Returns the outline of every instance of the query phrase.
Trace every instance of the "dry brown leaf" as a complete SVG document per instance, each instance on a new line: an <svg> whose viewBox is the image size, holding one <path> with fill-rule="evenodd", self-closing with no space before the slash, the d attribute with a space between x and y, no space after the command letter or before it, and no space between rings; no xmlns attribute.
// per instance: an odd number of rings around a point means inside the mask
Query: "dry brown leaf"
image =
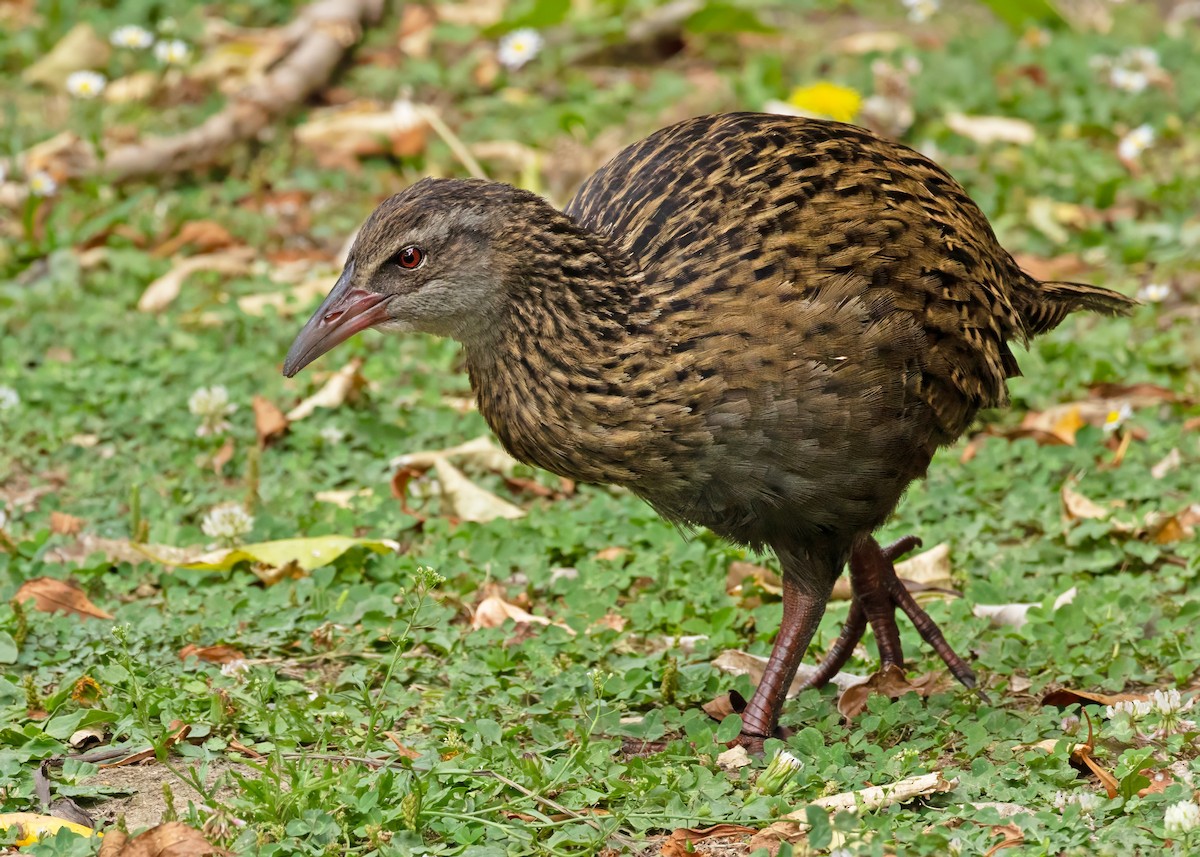
<svg viewBox="0 0 1200 857"><path fill-rule="evenodd" d="M882 669L874 673L864 682L844 690L837 703L838 710L845 718L852 719L865 710L868 698L874 694L880 694L895 700L911 691L923 697L927 697L933 693L946 689L950 684L947 673L943 671L926 673L912 680L908 679L903 669L893 664L886 664Z"/></svg>
<svg viewBox="0 0 1200 857"><path fill-rule="evenodd" d="M752 764L752 760L746 748L740 744L738 744L718 754L716 761L721 768L727 771L734 771Z"/></svg>
<svg viewBox="0 0 1200 857"><path fill-rule="evenodd" d="M692 857L695 853L694 843L710 839L719 838L742 837L755 834L756 829L734 824L719 824L707 828L675 829L668 838L663 841L659 852L662 857Z"/></svg>
<svg viewBox="0 0 1200 857"><path fill-rule="evenodd" d="M413 452L393 458L390 462L391 467L410 467L423 470L433 467L439 459L458 461L465 466L470 466L504 475L510 475L519 462L502 449L488 435L483 435L456 446L438 450Z"/></svg>
<svg viewBox="0 0 1200 857"><path fill-rule="evenodd" d="M242 275L248 272L255 253L252 248L239 246L212 253L199 255L178 261L172 269L151 283L139 298L138 309L143 312L159 312L167 308L178 297L187 278L200 271L211 271L230 276Z"/></svg>
<svg viewBox="0 0 1200 857"><path fill-rule="evenodd" d="M99 36L89 23L78 23L71 29L51 48L21 73L22 79L29 83L61 87L72 72L106 67L112 50L108 42Z"/></svg>
<svg viewBox="0 0 1200 857"><path fill-rule="evenodd" d="M1003 835L1002 841L993 846L985 853L985 857L990 857L999 851L1020 846L1024 843L1023 832L1017 825L1011 823L1003 825L993 825L992 830L993 835Z"/></svg>
<svg viewBox="0 0 1200 857"><path fill-rule="evenodd" d="M319 164L326 167L357 169L359 159L378 155L411 156L424 150L427 132L427 120L411 103L403 101L387 106L365 101L346 106L315 111L310 119L295 130L296 142L313 153Z"/></svg>
<svg viewBox="0 0 1200 857"><path fill-rule="evenodd" d="M393 744L396 749L396 753L398 756L412 760L416 760L420 757L420 753L407 746L401 739L401 736L394 732L390 731L386 731L382 734Z"/></svg>
<svg viewBox="0 0 1200 857"><path fill-rule="evenodd" d="M211 458L210 465L214 473L219 476L222 475L224 468L232 458L235 450L234 442L232 437L227 437L222 445Z"/></svg>
<svg viewBox="0 0 1200 857"><path fill-rule="evenodd" d="M906 803L917 798L950 791L957 785L957 780L947 781L939 771L910 777L881 786L871 786L858 790L817 798L812 805L821 807L832 815L842 812L854 813L871 812L890 806ZM780 842L800 842L806 838L809 828L806 822L806 807L783 816L782 820L765 828L753 837L748 848L752 850L765 847L774 852Z"/></svg>
<svg viewBox="0 0 1200 857"><path fill-rule="evenodd" d="M460 520L484 523L500 518L515 519L525 516L525 511L473 483L460 471L446 460L440 458L435 461L434 469L438 478L438 484L442 499L450 515Z"/></svg>
<svg viewBox="0 0 1200 857"><path fill-rule="evenodd" d="M336 490L317 492L314 496L317 501L328 503L347 509L353 508L353 501L357 498L371 497L374 493L371 488Z"/></svg>
<svg viewBox="0 0 1200 857"><path fill-rule="evenodd" d="M1032 143L1036 138L1036 130L1033 124L1025 120L1002 116L968 115L956 112L948 114L945 118L946 124L952 131L982 144L1000 142L1024 145Z"/></svg>
<svg viewBox="0 0 1200 857"><path fill-rule="evenodd" d="M1064 510L1069 521L1088 519L1105 520L1110 514L1110 510L1096 503L1073 489L1070 482L1065 482L1062 487L1060 495Z"/></svg>
<svg viewBox="0 0 1200 857"><path fill-rule="evenodd" d="M288 420L283 413L274 403L262 396L254 395L252 405L254 413L256 432L260 449L265 449L285 434L289 425Z"/></svg>
<svg viewBox="0 0 1200 857"><path fill-rule="evenodd" d="M1027 614L1033 608L1041 605L1037 603L1010 603L999 605L979 604L973 605L972 612L976 617L989 619L993 625L1021 628L1028 622ZM1072 603L1077 594L1077 587L1072 587L1056 598L1052 609L1056 610L1068 603Z"/></svg>
<svg viewBox="0 0 1200 857"><path fill-rule="evenodd" d="M1010 438L1025 437L1033 437L1040 445L1074 445L1076 435L1079 429L1088 424L1082 414L1082 406L1078 403L1071 403L1039 412L1031 412L1025 415L1018 430L1004 433Z"/></svg>
<svg viewBox="0 0 1200 857"><path fill-rule="evenodd" d="M191 643L179 651L178 656L181 661L186 661L190 656L209 663L224 664L245 659L245 654L231 646L223 645L216 645L204 647L199 647Z"/></svg>
<svg viewBox="0 0 1200 857"><path fill-rule="evenodd" d="M402 51L409 56L422 59L429 57L437 17L433 9L428 6L417 4L405 4L401 17L397 42Z"/></svg>
<svg viewBox="0 0 1200 857"><path fill-rule="evenodd" d="M1066 707L1077 704L1082 705L1112 705L1125 701L1143 701L1152 698L1147 694L1107 694L1064 688L1044 694L1041 704L1057 707Z"/></svg>
<svg viewBox="0 0 1200 857"><path fill-rule="evenodd" d="M835 51L851 55L861 55L873 53L891 53L909 44L910 40L908 36L898 31L875 30L855 33L838 39L833 45Z"/></svg>
<svg viewBox="0 0 1200 857"><path fill-rule="evenodd" d="M100 851L100 857L204 857L208 855L222 855L228 853L208 842L200 831L191 828L181 822L167 822L148 830L131 839L121 842L110 833L106 837ZM114 844L110 845L110 837Z"/></svg>
<svg viewBox="0 0 1200 857"><path fill-rule="evenodd" d="M75 535L80 532L84 523L83 519L56 510L51 512L50 517L50 528L53 533L63 535Z"/></svg>
<svg viewBox="0 0 1200 857"><path fill-rule="evenodd" d="M1150 472L1153 478L1160 480L1173 471L1182 465L1182 456L1178 448L1172 448L1168 454L1151 468Z"/></svg>
<svg viewBox="0 0 1200 857"><path fill-rule="evenodd" d="M278 315L286 317L300 313L307 309L316 298L325 296L330 288L330 278L322 275L306 280L289 290L255 294L239 297L237 301L239 309L245 314L258 317L265 314L267 308L272 308Z"/></svg>
<svg viewBox="0 0 1200 857"><path fill-rule="evenodd" d="M351 358L348 363L331 376L317 392L304 400L286 414L286 421L294 422L307 418L318 408L335 408L341 406L364 386L365 382L360 373L363 362L362 358Z"/></svg>
<svg viewBox="0 0 1200 857"><path fill-rule="evenodd" d="M712 665L732 676L749 675L755 687L760 682L768 659L739 650L724 650L712 661ZM802 663L791 683L786 695L789 699L799 693L804 683L817 671L815 666ZM839 672L829 682L842 691L868 681L865 677L849 673Z"/></svg>
<svg viewBox="0 0 1200 857"><path fill-rule="evenodd" d="M472 621L472 628L476 630L483 628L499 628L509 619L520 625L536 624L543 625L554 625L574 635L575 631L561 623L556 623L549 619L532 614L520 607L505 600L498 595L493 594L484 598L476 608Z"/></svg>
<svg viewBox="0 0 1200 857"><path fill-rule="evenodd" d="M55 612L59 611L80 616L86 618L113 619L114 617L91 602L79 587L70 582L47 577L37 577L29 580L22 584L13 597L19 604L32 599L36 610L44 612Z"/></svg>
<svg viewBox="0 0 1200 857"><path fill-rule="evenodd" d="M151 251L151 255L157 258L167 258L173 256L186 246L191 245L197 253L212 253L232 246L238 243L223 225L211 220L198 220L185 223L174 237L165 241Z"/></svg>
<svg viewBox="0 0 1200 857"><path fill-rule="evenodd" d="M1150 794L1163 793L1168 787L1176 782L1173 772L1169 768L1159 769L1146 768L1140 771L1140 774L1150 780L1150 785L1138 791L1138 797L1144 797Z"/></svg>
<svg viewBox="0 0 1200 857"><path fill-rule="evenodd" d="M726 590L729 595L736 597L741 597L748 581L757 588L770 594L778 596L782 593L782 583L777 573L767 568L748 562L738 560L730 563L727 573L726 584Z"/></svg>
<svg viewBox="0 0 1200 857"><path fill-rule="evenodd" d="M611 546L595 552L593 559L601 561L609 561L617 559L629 553L629 549L619 546Z"/></svg>

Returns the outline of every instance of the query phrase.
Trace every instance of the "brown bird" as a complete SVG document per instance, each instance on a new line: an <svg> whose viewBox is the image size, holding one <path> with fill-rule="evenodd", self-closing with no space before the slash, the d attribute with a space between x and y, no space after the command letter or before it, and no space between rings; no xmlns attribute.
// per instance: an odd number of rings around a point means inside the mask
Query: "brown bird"
<svg viewBox="0 0 1200 857"><path fill-rule="evenodd" d="M743 112L686 120L629 146L588 179L562 213L532 192L479 180L424 180L382 203L363 225L336 286L295 340L282 369L289 377L354 333L369 327L451 336L462 343L480 410L506 449L519 460L579 481L624 485L673 523L707 527L732 542L776 553L783 572L783 619L764 677L741 713L747 744L775 733L787 688L823 614L833 584L848 560L855 597L845 629L813 680L817 685L836 673L870 621L884 662L904 665L893 611L901 607L965 685L975 677L897 580L891 560L918 542L911 538L883 550L873 538L911 481L924 475L935 449L960 437L981 409L1006 403L1006 380L1020 371L1009 345L1050 330L1075 310L1124 313L1135 303L1120 294L1084 284L1037 282L999 244L985 216L950 175L921 154L850 124Z"/></svg>

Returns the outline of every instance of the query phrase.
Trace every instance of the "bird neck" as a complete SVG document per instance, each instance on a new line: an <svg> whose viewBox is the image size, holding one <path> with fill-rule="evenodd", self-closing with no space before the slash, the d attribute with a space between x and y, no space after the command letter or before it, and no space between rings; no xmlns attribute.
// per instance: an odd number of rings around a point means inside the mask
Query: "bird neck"
<svg viewBox="0 0 1200 857"><path fill-rule="evenodd" d="M507 257L523 260L507 272L504 303L488 333L465 342L468 370L482 413L502 443L517 459L581 481L622 482L621 474L614 469L612 433L621 427L616 405L629 396L629 355L644 354L650 322L657 313L642 287L642 276L636 264L606 237L587 230L556 211L556 217L535 235L525 235L522 250Z"/></svg>

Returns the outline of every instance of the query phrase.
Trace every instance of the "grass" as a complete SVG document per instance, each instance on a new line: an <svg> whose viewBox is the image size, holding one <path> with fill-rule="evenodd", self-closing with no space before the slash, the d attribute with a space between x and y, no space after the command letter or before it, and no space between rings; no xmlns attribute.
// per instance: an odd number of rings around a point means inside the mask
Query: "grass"
<svg viewBox="0 0 1200 857"><path fill-rule="evenodd" d="M1014 824L1028 854L1195 853L1198 834L1166 831L1165 808L1192 798L1196 727L1154 737L1155 716L1138 723L1091 707L1095 762L1118 781L1115 799L1068 758L1089 727L1041 698L1058 687L1097 692L1197 689L1200 550L1193 535L1156 539L1127 530L1195 503L1197 338L1200 72L1186 38L1167 36L1153 4L1114 4L1112 30L1007 31L978 7L908 24L899 3L808 3L752 6L773 33L729 35L751 21L741 6L714 3L692 24L685 52L644 65L588 66L571 61L577 44L615 38L654 3L629 0L563 10L554 2L513 4L499 24L437 23L428 56L398 55L395 17L374 28L336 84L354 97L392 99L400 86L439 108L465 142L516 140L540 153L534 168L484 159L490 175L567 198L580 163L688 113L757 108L819 78L873 92L871 59L920 58L911 86L915 121L901 139L936 155L973 192L1010 250L1132 294L1150 281L1170 285L1170 296L1118 321L1078 317L1021 353L1011 412L988 414L982 423L1010 430L1028 413L1088 397L1092 384L1157 384L1176 397L1138 408L1116 433L1087 425L1068 447L991 436L965 461L966 441L942 452L881 534L950 543L958 599L933 602L929 610L986 681L990 702L955 688L928 697L877 698L852 722L838 715L834 690L805 692L786 706L787 748L805 763L784 794L764 797L752 785L763 760L729 774L715 762L732 725L709 721L698 704L750 681L721 675L709 662L727 647L767 653L781 611L769 592L734 598L722 586L729 562L748 557L704 533L687 540L629 495L595 486L557 500L512 490L493 472L468 471L477 483L528 510L521 520L455 524L434 497L404 510L389 489L393 455L454 445L487 432L481 416L455 406L470 390L451 342L364 334L292 382L277 368L305 313L245 314L235 298L283 289L269 277L293 256L325 263L377 200L424 174L461 174L462 166L436 136L415 157L367 157L359 170L324 168L282 130L269 142L232 151L228 168L122 188L82 180L0 223L0 383L20 398L0 419L0 810L36 810L35 771L81 728L98 729L105 742L154 746L175 814L223 847L242 854L575 854L648 848L663 832L730 821L757 827L820 796L935 770L958 782L950 792L876 813L836 816L796 851L839 843L853 855L986 854ZM88 135L185 130L223 103L210 87L159 103L77 102L33 88L20 75L76 22L152 24L167 13L200 54L200 9L118 0L103 12L65 1L46 5L30 26L0 30L0 72L12 106L0 131L0 151L18 151L66 127ZM82 518L85 534L171 545L204 545L203 515L223 502L246 502L255 520L245 542L334 534L397 540L397 554L353 549L308 575L264 588L246 565L218 574L84 555L53 561L80 536L53 532L55 512ZM243 276L196 275L160 315L135 309L143 288L179 261L152 251L186 223L218 222L261 260ZM251 401L258 394L287 410L352 355L365 358L361 396L296 423L280 442L258 453ZM10 600L22 582L42 576L74 580L113 621L39 612ZM94 764L70 760L53 773L53 790L110 823L115 787ZM559 35L526 67L480 82L497 35L521 22ZM1091 62L1139 45L1156 49L1166 80L1135 94L1114 88ZM981 144L949 130L952 112L1020 117L1037 129L1030 145ZM471 608L490 592L564 625L471 629ZM228 435L198 438L190 395L223 384L236 408ZM289 19L287 5L250 1L212 7L234 24L263 27ZM837 38L877 28L906 33L896 52L849 54ZM1039 603L1019 630L973 616L974 604ZM1059 491L1065 484L1112 511L1107 519L1066 520ZM228 667L178 657L185 645L236 647L246 663ZM1117 157L1118 140L1143 123L1155 129L1154 145L1127 164ZM261 205L289 193L302 201L309 223L292 229ZM96 842L62 834L27 849L36 855L93 853ZM912 673L941 666L909 627L901 628ZM807 661L825 652L847 610L834 602ZM115 54L109 76L154 66L149 57ZM366 489L348 509L315 499L318 492ZM1172 784L1142 797L1146 771L1170 768ZM1175 449L1180 464L1157 479L1149 471ZM866 675L876 662L870 646L848 668ZM518 475L557 490L557 479L520 469ZM211 462L229 438L233 455L216 471ZM1075 601L1055 611L1048 605L1073 586ZM88 263L83 248L106 247L102 263ZM186 741L168 745L180 722L192 728ZM216 764L225 773L211 786L201 772ZM1025 808L1013 818L988 802Z"/></svg>

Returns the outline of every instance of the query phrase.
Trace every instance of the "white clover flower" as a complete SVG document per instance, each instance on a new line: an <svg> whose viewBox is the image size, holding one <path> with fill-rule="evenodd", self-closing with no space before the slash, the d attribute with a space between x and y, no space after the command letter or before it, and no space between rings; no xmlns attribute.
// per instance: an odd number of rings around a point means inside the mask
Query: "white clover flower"
<svg viewBox="0 0 1200 857"><path fill-rule="evenodd" d="M1139 93L1145 90L1149 85L1149 77L1145 72L1120 66L1114 66L1109 73L1109 82L1114 88L1131 93Z"/></svg>
<svg viewBox="0 0 1200 857"><path fill-rule="evenodd" d="M915 23L921 23L932 17L940 9L940 0L902 0L903 5L906 7L909 20Z"/></svg>
<svg viewBox="0 0 1200 857"><path fill-rule="evenodd" d="M543 38L535 29L524 28L509 33L502 37L498 45L497 56L500 63L507 68L514 70L519 69L537 56L543 45Z"/></svg>
<svg viewBox="0 0 1200 857"><path fill-rule="evenodd" d="M190 397L188 403L189 411L201 418L201 425L197 427L196 434L201 437L222 434L231 427L225 417L234 412L237 406L229 401L229 393L223 385L215 385L210 388L199 388Z"/></svg>
<svg viewBox="0 0 1200 857"><path fill-rule="evenodd" d="M215 506L206 513L201 523L202 532L207 536L217 540L227 546L232 546L253 529L254 519L240 503L225 503Z"/></svg>
<svg viewBox="0 0 1200 857"><path fill-rule="evenodd" d="M79 99L92 99L98 97L106 87L107 80L103 74L89 70L81 70L72 73L67 77L65 85L69 94Z"/></svg>
<svg viewBox="0 0 1200 857"><path fill-rule="evenodd" d="M57 192L57 183L51 175L45 171L39 170L31 173L28 177L28 188L30 193L35 196L44 198L52 196Z"/></svg>
<svg viewBox="0 0 1200 857"><path fill-rule="evenodd" d="M191 52L190 46L184 41L177 39L160 41L154 45L155 58L164 65L181 65L187 62Z"/></svg>
<svg viewBox="0 0 1200 857"><path fill-rule="evenodd" d="M1118 61L1147 71L1154 71L1161 68L1158 52L1152 48L1144 46L1130 47L1123 52Z"/></svg>
<svg viewBox="0 0 1200 857"><path fill-rule="evenodd" d="M7 386L0 386L0 411L9 410L14 409L20 405L21 400L19 395L15 389Z"/></svg>
<svg viewBox="0 0 1200 857"><path fill-rule="evenodd" d="M1112 719L1120 715L1128 715L1131 719L1136 720L1144 718L1154 709L1149 701L1141 700L1125 700L1105 707L1105 715L1106 719ZM1121 410L1110 412L1104 428L1109 431L1108 424L1111 420L1115 423L1114 429L1132 413L1127 404L1122 406ZM1115 414L1118 419L1113 419Z"/></svg>
<svg viewBox="0 0 1200 857"><path fill-rule="evenodd" d="M1195 704L1195 697L1191 698L1184 702L1178 689L1172 688L1166 691L1156 690L1152 696L1152 701L1155 708L1161 715L1168 715L1179 714L1191 710Z"/></svg>
<svg viewBox="0 0 1200 857"><path fill-rule="evenodd" d="M1171 293L1171 288L1169 285L1160 283L1150 283L1139 289L1137 293L1137 298L1139 301L1155 303L1161 302L1167 299Z"/></svg>
<svg viewBox="0 0 1200 857"><path fill-rule="evenodd" d="M1079 727L1081 722L1078 716L1074 715L1065 715L1060 722L1060 730L1067 734L1073 734Z"/></svg>
<svg viewBox="0 0 1200 857"><path fill-rule="evenodd" d="M248 671L249 666L245 660L241 658L237 658L223 664L220 669L222 675L235 678Z"/></svg>
<svg viewBox="0 0 1200 857"><path fill-rule="evenodd" d="M137 25L124 25L115 29L110 36L110 41L113 46L121 48L140 49L148 49L154 42L154 35L147 30Z"/></svg>
<svg viewBox="0 0 1200 857"><path fill-rule="evenodd" d="M1168 807L1164 814L1164 825L1168 835L1177 836L1185 834L1200 825L1200 806L1192 801L1181 801Z"/></svg>
<svg viewBox="0 0 1200 857"><path fill-rule="evenodd" d="M1124 134L1118 142L1117 151L1118 155L1123 161L1130 162L1134 161L1141 156L1143 152L1153 144L1155 139L1155 130L1148 124L1144 124Z"/></svg>
<svg viewBox="0 0 1200 857"><path fill-rule="evenodd" d="M330 445L337 445L344 441L346 434L343 430L334 426L328 426L320 430L319 434L323 441Z"/></svg>

